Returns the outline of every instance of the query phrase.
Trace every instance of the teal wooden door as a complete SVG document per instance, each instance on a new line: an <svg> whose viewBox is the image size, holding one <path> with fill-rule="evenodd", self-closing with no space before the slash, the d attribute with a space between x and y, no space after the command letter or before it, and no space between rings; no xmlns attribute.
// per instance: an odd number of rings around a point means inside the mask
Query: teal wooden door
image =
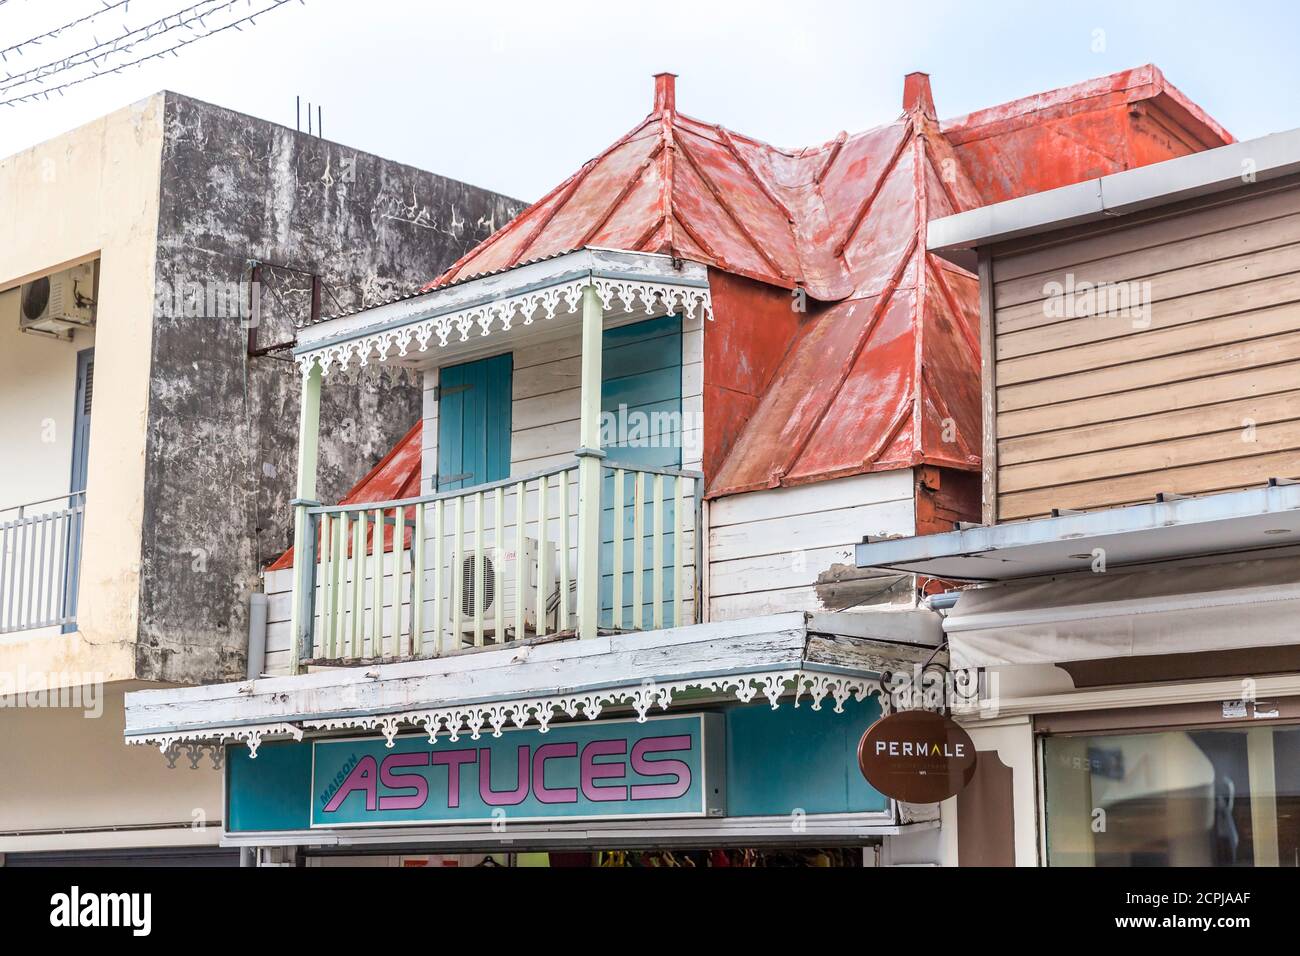
<svg viewBox="0 0 1300 956"><path fill-rule="evenodd" d="M647 475L642 510L643 540L633 542L635 500L634 473L625 473L623 495L623 564L622 607L616 621L613 606L614 479L610 467L641 467L680 468L682 461L682 317L672 315L607 330L603 333L602 372L602 447L607 456L602 490L601 545L601 626L631 627L632 619L634 548L640 546L644 560L642 626L650 629L653 620L652 587L653 478ZM677 528L668 479L664 479L663 521L667 529ZM672 574L664 575L664 621L670 623L673 597L677 582ZM672 556L674 531L664 532L663 555Z"/></svg>
<svg viewBox="0 0 1300 956"><path fill-rule="evenodd" d="M508 478L510 471L510 449L513 354L508 353L481 360L441 369L439 375L438 398L438 491L456 490Z"/></svg>
<svg viewBox="0 0 1300 956"><path fill-rule="evenodd" d="M602 420L605 424L601 441L609 462L632 467L681 467L682 354L682 322L680 316L670 315L608 330L603 333L602 372Z"/></svg>

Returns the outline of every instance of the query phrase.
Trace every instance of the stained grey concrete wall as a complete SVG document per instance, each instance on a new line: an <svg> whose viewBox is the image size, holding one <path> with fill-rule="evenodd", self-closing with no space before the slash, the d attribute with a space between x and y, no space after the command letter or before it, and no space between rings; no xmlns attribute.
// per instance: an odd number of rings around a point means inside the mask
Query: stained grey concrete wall
<svg viewBox="0 0 1300 956"><path fill-rule="evenodd" d="M147 429L145 509L138 653L140 678L189 683L236 679L244 676L249 593L259 588L259 571L291 544L291 501L296 479L299 376L286 353L249 357L247 319L220 297L248 278L254 260L321 275L323 315L346 313L416 289L518 213L525 204L475 187L168 92L162 157L155 313ZM335 501L380 459L421 416L419 386L371 382L327 385L322 398L319 489L322 500ZM292 335L293 322L310 314L310 280L281 270L268 277L261 296L265 310L257 344L267 345Z"/></svg>

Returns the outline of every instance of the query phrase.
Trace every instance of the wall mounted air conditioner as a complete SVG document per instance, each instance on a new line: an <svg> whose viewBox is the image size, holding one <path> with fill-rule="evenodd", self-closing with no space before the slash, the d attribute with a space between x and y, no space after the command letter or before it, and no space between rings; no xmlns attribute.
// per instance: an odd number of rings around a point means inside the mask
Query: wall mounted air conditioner
<svg viewBox="0 0 1300 956"><path fill-rule="evenodd" d="M537 593L539 585L538 542L532 538L525 538L522 560L513 546L499 553L493 548L485 549L483 557L483 591L482 606L484 642L491 644L508 642L537 634ZM476 604L475 571L476 554L473 550L465 552L456 579L461 604L461 644L467 646L474 644L475 628L473 615ZM546 595L549 601L556 589L558 580L557 554L554 544L548 544ZM525 575L523 586L524 635L516 635L517 576L522 568ZM496 613L498 601L501 606L504 635L496 634ZM501 592L496 589L496 571L499 565L501 572ZM553 614L547 623L548 630L553 629Z"/></svg>
<svg viewBox="0 0 1300 956"><path fill-rule="evenodd" d="M44 334L70 339L74 330L94 327L96 317L96 262L76 266L36 279L21 286L19 308L19 325L21 331Z"/></svg>

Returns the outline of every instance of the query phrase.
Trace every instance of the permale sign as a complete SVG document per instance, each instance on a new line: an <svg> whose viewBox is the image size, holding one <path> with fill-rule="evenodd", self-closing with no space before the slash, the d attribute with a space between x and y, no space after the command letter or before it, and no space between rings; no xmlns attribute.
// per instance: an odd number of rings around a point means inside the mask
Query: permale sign
<svg viewBox="0 0 1300 956"><path fill-rule="evenodd" d="M869 783L883 794L907 803L936 803L956 795L969 784L975 773L976 751L969 734L950 718L930 711L901 711L880 719L870 726L859 743L858 758L860 769Z"/></svg>
<svg viewBox="0 0 1300 956"><path fill-rule="evenodd" d="M633 720L605 720L552 726L545 735L533 728L503 731L500 737L485 735L476 741L463 737L453 744L444 734L432 745L426 735L398 736L391 749L376 737L317 740L313 745L311 826L344 827L481 822L505 819L515 822L551 820L720 816L725 806L723 728L719 715L695 714L689 716L652 718L641 724Z"/></svg>

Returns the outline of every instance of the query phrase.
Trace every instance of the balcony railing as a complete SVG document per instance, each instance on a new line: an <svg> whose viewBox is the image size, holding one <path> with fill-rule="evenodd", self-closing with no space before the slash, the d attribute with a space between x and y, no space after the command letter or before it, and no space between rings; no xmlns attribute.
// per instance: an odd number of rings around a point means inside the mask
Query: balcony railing
<svg viewBox="0 0 1300 956"><path fill-rule="evenodd" d="M307 507L297 591L298 664L339 664L417 658L577 631L582 607L576 597L581 586L597 589L598 629L633 630L694 622L697 604L696 555L700 531L701 475L695 472L602 464L595 493L581 500L578 463L457 491L391 502ZM598 522L598 553L594 561L583 560L579 530L583 520ZM579 581L585 567L592 580Z"/></svg>
<svg viewBox="0 0 1300 956"><path fill-rule="evenodd" d="M75 623L85 492L80 491L0 510L0 634L56 626L67 628Z"/></svg>

